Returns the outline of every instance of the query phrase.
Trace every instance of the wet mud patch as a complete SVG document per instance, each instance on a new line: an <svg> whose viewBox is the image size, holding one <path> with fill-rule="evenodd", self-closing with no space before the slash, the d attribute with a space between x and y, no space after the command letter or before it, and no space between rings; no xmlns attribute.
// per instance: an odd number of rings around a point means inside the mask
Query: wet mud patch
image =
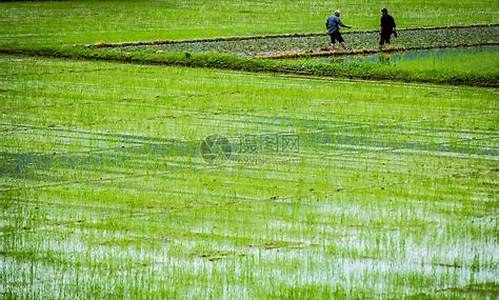
<svg viewBox="0 0 500 300"><path fill-rule="evenodd" d="M113 44L106 44L92 45L91 47L99 49L112 49L122 52L133 52L137 51L152 52L159 54L164 53L229 53L244 56L264 58L275 58L332 55L326 48L329 42L329 37L323 33L311 33L309 34L296 34L273 36L239 37L185 41L161 41ZM498 44L498 25L484 25L478 26L437 28L412 28L400 30L397 38L393 39L393 48L401 50L427 48L438 48L479 45L493 45ZM344 37L351 49L346 51L334 52L341 55L369 53L373 51L378 51L378 31L367 31L363 32L344 32Z"/></svg>

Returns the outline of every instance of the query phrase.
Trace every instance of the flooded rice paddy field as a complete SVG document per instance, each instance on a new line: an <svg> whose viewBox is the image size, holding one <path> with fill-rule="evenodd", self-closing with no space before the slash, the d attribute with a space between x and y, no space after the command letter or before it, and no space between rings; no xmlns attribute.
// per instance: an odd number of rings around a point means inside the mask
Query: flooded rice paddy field
<svg viewBox="0 0 500 300"><path fill-rule="evenodd" d="M0 215L0 291L3 297L22 298L215 298L222 299L309 298L388 298L419 297L487 299L498 295L498 89L307 78L213 70L2 56L0 86L0 192L2 196Z"/></svg>
<svg viewBox="0 0 500 300"><path fill-rule="evenodd" d="M384 64L391 63L395 64L408 62L429 61L438 62L445 61L449 58L457 57L480 56L488 56L493 58L498 55L499 50L498 46L476 46L472 47L448 48L435 49L413 50L388 53L382 53L366 55L358 55L327 58L316 58L317 61L337 63L352 62L367 62ZM469 68L476 68L481 67L476 65L470 65ZM495 64L495 59L491 62ZM488 61L483 62L488 64Z"/></svg>

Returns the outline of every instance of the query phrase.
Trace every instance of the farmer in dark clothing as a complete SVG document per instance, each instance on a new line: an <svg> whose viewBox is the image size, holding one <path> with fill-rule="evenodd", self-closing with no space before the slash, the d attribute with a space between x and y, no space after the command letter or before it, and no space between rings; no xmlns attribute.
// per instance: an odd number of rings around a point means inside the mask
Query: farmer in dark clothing
<svg viewBox="0 0 500 300"><path fill-rule="evenodd" d="M382 15L380 22L380 40L379 45L381 49L383 48L384 44L390 44L390 40L392 33L396 37L397 37L396 26L396 24L393 17L388 14L388 10L385 8L381 9Z"/></svg>
<svg viewBox="0 0 500 300"><path fill-rule="evenodd" d="M329 49L333 51L335 48L335 44L337 40L340 44L341 44L344 49L348 49L348 48L340 32L340 27L349 28L351 28L351 26L344 25L340 19L340 11L336 10L333 15L328 18L326 22L326 27L330 36L331 42L330 48Z"/></svg>

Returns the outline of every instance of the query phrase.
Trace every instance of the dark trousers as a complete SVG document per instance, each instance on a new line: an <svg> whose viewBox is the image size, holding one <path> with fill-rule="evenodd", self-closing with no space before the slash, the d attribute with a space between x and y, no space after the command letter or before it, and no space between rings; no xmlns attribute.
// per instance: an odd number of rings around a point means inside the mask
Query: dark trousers
<svg viewBox="0 0 500 300"><path fill-rule="evenodd" d="M392 32L393 31L382 31L380 35L380 38L379 45L390 44L390 40Z"/></svg>
<svg viewBox="0 0 500 300"><path fill-rule="evenodd" d="M337 41L340 43L344 42L344 38L343 40L341 33L338 31L335 32L328 35L330 35L330 39L332 44L335 44L336 40Z"/></svg>

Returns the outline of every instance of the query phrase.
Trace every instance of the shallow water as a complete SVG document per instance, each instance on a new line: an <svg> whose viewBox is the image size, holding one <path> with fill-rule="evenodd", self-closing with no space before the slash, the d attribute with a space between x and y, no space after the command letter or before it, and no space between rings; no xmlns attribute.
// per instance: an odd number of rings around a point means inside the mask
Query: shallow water
<svg viewBox="0 0 500 300"><path fill-rule="evenodd" d="M322 58L321 61L328 62L369 62L386 64L390 62L395 63L406 61L429 60L429 59L438 60L442 60L452 55L456 56L461 55L481 53L498 53L499 49L498 46L481 46L477 47L448 48L425 50L415 50L398 52L388 53L380 53L369 55L360 55L346 56L338 58Z"/></svg>

